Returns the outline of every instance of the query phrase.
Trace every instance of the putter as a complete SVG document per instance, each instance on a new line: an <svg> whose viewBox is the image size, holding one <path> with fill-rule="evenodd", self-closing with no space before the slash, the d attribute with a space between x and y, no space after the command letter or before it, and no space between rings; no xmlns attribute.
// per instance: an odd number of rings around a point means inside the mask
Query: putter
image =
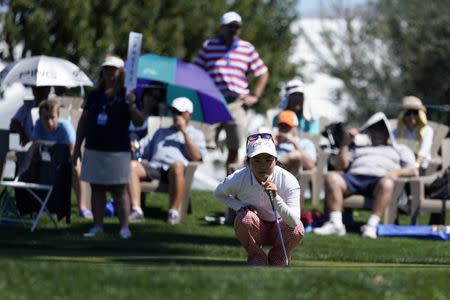
<svg viewBox="0 0 450 300"><path fill-rule="evenodd" d="M287 252L284 244L284 240L282 235L281 228L278 218L278 214L275 208L274 203L273 197L270 191L267 191L268 196L271 203L272 208L274 213L276 225L283 251L285 259L285 263L287 267L289 264L289 262Z"/></svg>

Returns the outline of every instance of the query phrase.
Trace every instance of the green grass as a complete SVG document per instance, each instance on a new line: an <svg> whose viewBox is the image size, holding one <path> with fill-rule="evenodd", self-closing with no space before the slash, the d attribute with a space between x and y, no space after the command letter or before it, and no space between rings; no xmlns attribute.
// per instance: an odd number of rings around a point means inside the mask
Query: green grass
<svg viewBox="0 0 450 300"><path fill-rule="evenodd" d="M61 229L52 229L49 222L43 222L34 233L20 226L0 227L0 299L226 299L282 299L308 298L321 299L444 299L450 298L450 244L445 242L396 238L363 239L354 232L342 237L323 237L307 234L303 242L293 253L293 262L290 268L250 268L245 265L245 252L236 239L231 227L209 225L203 220L203 216L223 213L224 207L208 192L194 191L192 197L193 214L187 216L179 226L166 225L167 194L148 194L145 211L147 218L145 222L131 225L133 236L131 240L123 241L118 239L118 222L116 218L107 219L104 236L93 239L86 239L81 236L90 226L90 222L74 217L70 225L61 224ZM355 216L356 221L364 221L368 215L361 213Z"/></svg>

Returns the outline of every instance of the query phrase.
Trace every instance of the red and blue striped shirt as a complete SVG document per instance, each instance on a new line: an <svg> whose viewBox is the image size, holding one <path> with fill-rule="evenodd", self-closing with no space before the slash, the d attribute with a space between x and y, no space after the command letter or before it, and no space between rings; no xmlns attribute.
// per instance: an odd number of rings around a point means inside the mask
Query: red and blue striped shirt
<svg viewBox="0 0 450 300"><path fill-rule="evenodd" d="M194 63L206 70L214 81L216 85L225 97L231 96L248 95L249 93L247 75L250 69L256 78L269 70L252 44L242 39L236 39L230 47L227 47L222 37L218 37L205 41L202 48L195 59Z"/></svg>

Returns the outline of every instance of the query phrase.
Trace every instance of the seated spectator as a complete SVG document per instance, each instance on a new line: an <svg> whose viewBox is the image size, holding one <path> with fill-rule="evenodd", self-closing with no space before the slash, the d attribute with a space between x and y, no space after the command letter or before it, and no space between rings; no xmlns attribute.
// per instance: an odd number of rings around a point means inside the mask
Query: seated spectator
<svg viewBox="0 0 450 300"><path fill-rule="evenodd" d="M286 84L284 94L279 106L283 110L290 110L295 112L298 118L298 130L313 135L319 134L320 126L320 121L314 116L310 106L306 107L305 103L304 90L304 86L303 82L297 79L293 79ZM278 123L278 116L275 116L273 120L273 126L276 127Z"/></svg>
<svg viewBox="0 0 450 300"><path fill-rule="evenodd" d="M144 88L142 92L142 96L140 97L140 101L137 101L142 109L142 112L146 117L151 116L164 116L166 113L166 87L163 83L153 82ZM143 138L147 133L148 128L147 117L141 126L137 127L131 122L129 130L130 132L130 138L132 141L134 140Z"/></svg>
<svg viewBox="0 0 450 300"><path fill-rule="evenodd" d="M297 177L300 169L305 170L309 170L313 169L317 156L315 147L312 141L300 138L297 136L298 130L297 128L298 124L298 119L295 113L289 110L284 110L278 116L278 133L275 138L278 159L293 175Z"/></svg>
<svg viewBox="0 0 450 300"><path fill-rule="evenodd" d="M401 110L398 119L397 127L394 132L394 137L404 139L415 141L416 165L422 173L425 171L431 158L431 150L433 137L434 133L432 128L427 123L426 108L420 99L414 96L403 97Z"/></svg>
<svg viewBox="0 0 450 300"><path fill-rule="evenodd" d="M37 107L42 101L47 99L50 92L51 86L33 86L32 91L34 99L33 104L28 103L24 102L24 103L18 110L11 120L9 128L11 132L18 133L20 138L20 144L23 146L30 141L34 126L31 112L32 108Z"/></svg>
<svg viewBox="0 0 450 300"><path fill-rule="evenodd" d="M204 136L202 132L189 125L193 111L193 104L188 98L180 97L173 100L171 107L173 118L173 124L171 127L158 129L153 136L147 136L141 140L140 147L141 156L143 160L148 160L148 162L132 161L130 185L131 200L132 206L132 213L140 215L143 219L143 212L141 206L141 194L140 179L158 179L169 184L169 208L167 222L170 224L178 224L180 220L179 210L185 189L185 183L184 170L189 161L201 161L205 154L206 149Z"/></svg>
<svg viewBox="0 0 450 300"><path fill-rule="evenodd" d="M67 120L59 119L60 109L59 102L56 100L43 100L39 106L39 118L37 121L31 136L31 140L50 141L54 142L57 144L64 144L69 146L71 156L73 153L75 142L75 131L71 123ZM80 215L85 218L92 219L92 212L88 208L87 199L81 199L81 192L82 186L79 177L81 168L79 160L75 166L74 164L73 181L73 187L77 197Z"/></svg>
<svg viewBox="0 0 450 300"><path fill-rule="evenodd" d="M322 227L314 229L314 233L321 235L346 235L346 229L342 221L342 209L344 197L354 194L362 194L367 197L373 197L372 208L372 213L369 218L367 224L362 227L362 236L374 239L377 238L377 226L385 209L392 199L394 184L394 178L403 177L417 176L419 172L416 168L414 155L410 149L403 145L396 144L390 130L389 124L384 114L379 112L370 118L361 130L369 134L371 145L349 148L359 131L355 128L350 129L346 134L338 155L336 165L338 171L344 171L344 173L332 172L328 173L325 178L326 204L330 212L328 221ZM390 137L392 144L387 144Z"/></svg>
<svg viewBox="0 0 450 300"><path fill-rule="evenodd" d="M214 193L217 199L237 212L234 224L234 229L237 237L247 252L247 263L254 266L275 265L286 265L281 238L278 233L274 217L278 217L288 261L290 261L290 252L300 243L304 235L304 229L300 217L300 187L297 179L286 170L277 165L277 154L272 136L268 133L259 133L248 136L247 141L247 166L234 172L218 185ZM263 246L271 246L267 255L264 250ZM273 194L273 207L267 193Z"/></svg>

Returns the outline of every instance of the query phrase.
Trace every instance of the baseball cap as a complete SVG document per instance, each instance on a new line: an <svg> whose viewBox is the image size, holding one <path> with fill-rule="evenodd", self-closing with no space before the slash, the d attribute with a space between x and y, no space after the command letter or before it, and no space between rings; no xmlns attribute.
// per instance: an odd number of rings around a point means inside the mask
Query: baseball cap
<svg viewBox="0 0 450 300"><path fill-rule="evenodd" d="M242 20L241 16L237 13L233 11L231 11L226 13L221 17L220 24L223 25L227 25L234 22L241 24L242 24Z"/></svg>
<svg viewBox="0 0 450 300"><path fill-rule="evenodd" d="M123 68L124 66L124 61L120 58L116 56L107 56L103 62L101 66L103 67L105 66L109 66L119 68Z"/></svg>
<svg viewBox="0 0 450 300"><path fill-rule="evenodd" d="M247 143L247 147L246 151L247 153L247 157L251 158L257 155L262 153L266 153L272 156L277 157L277 154L274 142L273 142L272 138L259 138L255 140Z"/></svg>
<svg viewBox="0 0 450 300"><path fill-rule="evenodd" d="M304 93L305 87L304 89L304 84L301 80L295 79L288 81L285 87L285 93L287 96L294 93Z"/></svg>
<svg viewBox="0 0 450 300"><path fill-rule="evenodd" d="M291 127L297 127L298 125L298 118L294 111L289 110L285 110L281 112L280 112L278 116L278 124L286 124L290 126Z"/></svg>
<svg viewBox="0 0 450 300"><path fill-rule="evenodd" d="M189 99L185 97L179 97L175 99L174 99L171 105L171 106L180 112L186 112L193 113L193 104L190 99Z"/></svg>

